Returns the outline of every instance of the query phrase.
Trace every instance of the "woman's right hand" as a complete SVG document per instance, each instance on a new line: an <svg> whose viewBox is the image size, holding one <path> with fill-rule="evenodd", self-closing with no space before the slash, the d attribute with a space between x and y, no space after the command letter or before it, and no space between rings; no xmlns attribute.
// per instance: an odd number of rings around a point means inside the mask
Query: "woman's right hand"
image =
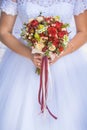
<svg viewBox="0 0 87 130"><path fill-rule="evenodd" d="M41 54L32 54L31 52L31 59L34 64L37 68L41 68L42 56Z"/></svg>

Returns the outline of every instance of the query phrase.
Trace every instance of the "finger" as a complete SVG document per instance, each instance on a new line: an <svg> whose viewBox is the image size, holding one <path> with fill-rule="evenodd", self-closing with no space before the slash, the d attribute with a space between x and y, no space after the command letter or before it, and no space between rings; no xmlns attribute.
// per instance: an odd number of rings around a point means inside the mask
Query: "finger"
<svg viewBox="0 0 87 130"><path fill-rule="evenodd" d="M34 59L34 62L37 63L41 64L42 61L38 59Z"/></svg>
<svg viewBox="0 0 87 130"><path fill-rule="evenodd" d="M41 66L35 63L35 65L37 68L41 68Z"/></svg>
<svg viewBox="0 0 87 130"><path fill-rule="evenodd" d="M42 55L38 54L37 54L33 56L35 57L33 58L38 59L42 59Z"/></svg>
<svg viewBox="0 0 87 130"><path fill-rule="evenodd" d="M58 59L57 57L56 59L52 60L49 61L50 64L54 64Z"/></svg>
<svg viewBox="0 0 87 130"><path fill-rule="evenodd" d="M37 59L37 61L34 61L35 66L39 67L40 69L41 65L41 61L40 63Z"/></svg>
<svg viewBox="0 0 87 130"><path fill-rule="evenodd" d="M36 66L38 67L36 68L41 68L41 66L38 62Z"/></svg>

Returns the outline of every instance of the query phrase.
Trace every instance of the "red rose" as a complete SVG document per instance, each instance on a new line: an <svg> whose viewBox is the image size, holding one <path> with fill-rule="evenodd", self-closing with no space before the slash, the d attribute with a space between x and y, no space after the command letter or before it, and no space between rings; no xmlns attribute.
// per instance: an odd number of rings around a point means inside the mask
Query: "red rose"
<svg viewBox="0 0 87 130"><path fill-rule="evenodd" d="M58 36L61 38L63 38L64 34L63 32L58 32Z"/></svg>
<svg viewBox="0 0 87 130"><path fill-rule="evenodd" d="M42 39L47 40L48 40L48 35L47 37L44 33L40 33L42 34L39 34Z"/></svg>
<svg viewBox="0 0 87 130"><path fill-rule="evenodd" d="M56 48L57 46L58 48L59 40L55 38L53 42L53 44Z"/></svg>
<svg viewBox="0 0 87 130"><path fill-rule="evenodd" d="M37 40L32 38L31 41L33 44L37 42Z"/></svg>
<svg viewBox="0 0 87 130"><path fill-rule="evenodd" d="M31 23L31 26L35 27L40 23L36 20L33 20Z"/></svg>
<svg viewBox="0 0 87 130"><path fill-rule="evenodd" d="M60 31L59 33L58 31L58 35L60 38L64 38L62 37L67 34L67 31Z"/></svg>
<svg viewBox="0 0 87 130"><path fill-rule="evenodd" d="M49 48L46 46L41 50L44 52Z"/></svg>
<svg viewBox="0 0 87 130"><path fill-rule="evenodd" d="M48 33L50 37L56 37L57 33L57 29L54 27L48 27Z"/></svg>
<svg viewBox="0 0 87 130"><path fill-rule="evenodd" d="M53 37L49 37L49 41L52 42L54 41L54 38Z"/></svg>
<svg viewBox="0 0 87 130"><path fill-rule="evenodd" d="M61 23L57 21L56 23L55 21L55 27L59 30L61 30L63 23Z"/></svg>
<svg viewBox="0 0 87 130"><path fill-rule="evenodd" d="M67 35L69 33L66 31L61 31L65 34L63 35Z"/></svg>
<svg viewBox="0 0 87 130"><path fill-rule="evenodd" d="M61 52L65 49L61 46L59 48L60 53Z"/></svg>
<svg viewBox="0 0 87 130"><path fill-rule="evenodd" d="M43 33L38 34L41 36L39 37L44 37L46 35Z"/></svg>
<svg viewBox="0 0 87 130"><path fill-rule="evenodd" d="M52 22L51 21L51 17L47 17L46 19L45 17L45 21L48 23Z"/></svg>

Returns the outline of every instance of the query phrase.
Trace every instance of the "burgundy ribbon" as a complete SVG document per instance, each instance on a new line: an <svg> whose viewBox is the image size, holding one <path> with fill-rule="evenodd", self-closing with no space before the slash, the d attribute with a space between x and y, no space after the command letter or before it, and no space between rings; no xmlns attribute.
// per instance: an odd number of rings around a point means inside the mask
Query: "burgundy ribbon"
<svg viewBox="0 0 87 130"><path fill-rule="evenodd" d="M47 109L50 115L55 119L57 119L57 117L53 114L52 113L49 109L47 105L47 101L48 91L48 57L46 56L44 56L42 60L41 68L40 79L40 86L38 96L38 101L41 107L41 112L44 113L45 109Z"/></svg>

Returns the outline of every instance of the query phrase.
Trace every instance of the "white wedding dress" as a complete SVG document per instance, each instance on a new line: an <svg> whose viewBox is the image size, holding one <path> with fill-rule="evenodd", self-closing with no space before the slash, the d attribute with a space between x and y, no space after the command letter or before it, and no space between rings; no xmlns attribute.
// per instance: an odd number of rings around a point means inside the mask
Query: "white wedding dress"
<svg viewBox="0 0 87 130"><path fill-rule="evenodd" d="M73 53L61 58L54 64L50 66L53 84L52 89L52 94L50 99L48 105L50 109L58 118L57 120L53 119L47 111L45 115L40 113L40 106L38 102L39 79L39 76L35 72L35 67L33 63L28 59L17 54L11 50L7 49L2 61L0 65L0 130L87 130L87 52L83 51L83 47L82 47ZM54 16L59 15L64 23L70 23L70 30L71 32L69 37L71 40L73 36L72 29L71 20L73 15L78 15L84 12L85 8L83 0L18 0L17 3L10 0L2 0L1 10L11 15L15 15L17 14L22 24L30 19L29 18L37 17L41 11L44 16ZM21 25L17 26L15 33L17 38L21 39L20 36ZM21 41L24 43L25 45L25 41Z"/></svg>

